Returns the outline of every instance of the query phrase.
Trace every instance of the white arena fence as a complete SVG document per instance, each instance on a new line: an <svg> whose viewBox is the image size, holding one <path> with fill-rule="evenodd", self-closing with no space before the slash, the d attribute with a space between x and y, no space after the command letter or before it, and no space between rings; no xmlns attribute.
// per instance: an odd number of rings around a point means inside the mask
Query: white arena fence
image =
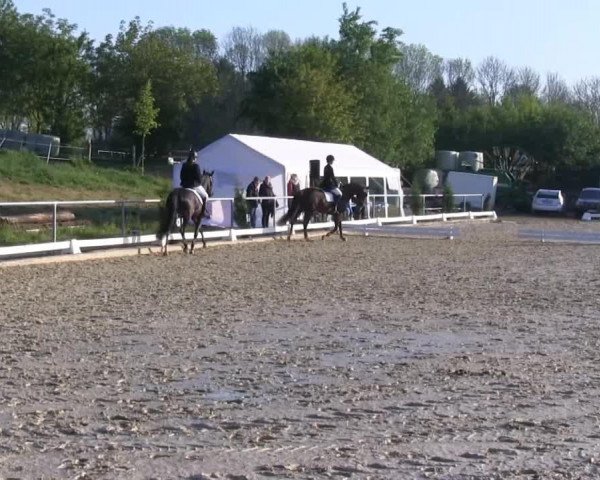
<svg viewBox="0 0 600 480"><path fill-rule="evenodd" d="M31 202L0 202L0 212L3 208L34 207L45 207L51 209L52 220L50 228L52 241L43 243L33 243L22 245L0 246L0 260L14 257L37 256L50 253L68 253L77 254L84 250L98 249L115 247L148 246L157 242L155 232L147 233L131 230L127 235L126 209L136 205L158 205L163 201L159 199L136 200L45 201ZM120 208L122 217L121 236L106 238L57 240L57 234L59 226L58 215L59 208L89 206ZM385 195L370 195L367 211L369 218L358 220L347 220L343 222L344 227L348 227L356 233L368 234L368 230L357 231L355 227L368 226L381 227L388 224L408 224L415 225L420 222L445 221L457 219L496 218L495 211L464 211L448 213L432 213L421 215L404 215L402 197L397 198L397 208L393 209L387 202L394 202L394 197L388 194L385 207L376 208L377 198ZM289 225L264 228L237 228L232 221L229 228L203 230L205 240L216 240L235 241L240 237L246 237L270 235L285 235L288 231ZM291 197L268 197L280 201L275 213L275 223L287 210L287 200ZM310 230L320 230L333 228L333 221L313 221L306 227ZM210 198L209 202L229 203L232 220L235 198ZM168 239L175 241L182 239L180 233L172 233ZM301 223L294 225L294 233L301 232L303 227ZM193 229L191 227L186 233L186 239L193 239ZM391 210L402 212L402 215L388 215ZM261 218L256 218L258 224ZM462 198L466 195L457 195Z"/></svg>
<svg viewBox="0 0 600 480"><path fill-rule="evenodd" d="M591 244L600 244L600 232L567 231L556 231L541 229L521 229L518 233L520 238L528 240L536 240L543 243L548 242L578 243Z"/></svg>

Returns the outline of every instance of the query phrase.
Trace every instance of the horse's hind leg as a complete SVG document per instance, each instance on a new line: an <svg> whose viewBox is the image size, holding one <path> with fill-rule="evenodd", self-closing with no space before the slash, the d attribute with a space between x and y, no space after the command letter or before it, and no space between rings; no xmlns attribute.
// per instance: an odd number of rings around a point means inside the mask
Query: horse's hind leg
<svg viewBox="0 0 600 480"><path fill-rule="evenodd" d="M307 234L307 227L313 214L313 212L305 211L307 212L304 212L303 226L303 230L304 236L305 241L310 241Z"/></svg>
<svg viewBox="0 0 600 480"><path fill-rule="evenodd" d="M185 232L186 224L187 224L189 220L184 217L181 220L180 233L182 238L183 248L183 253L187 252L188 248L188 245L185 236Z"/></svg>

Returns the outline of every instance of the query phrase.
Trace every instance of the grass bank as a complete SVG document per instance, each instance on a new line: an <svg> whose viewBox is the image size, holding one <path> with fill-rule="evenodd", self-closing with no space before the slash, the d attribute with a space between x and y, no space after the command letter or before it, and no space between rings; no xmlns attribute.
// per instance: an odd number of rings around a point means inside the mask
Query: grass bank
<svg viewBox="0 0 600 480"><path fill-rule="evenodd" d="M0 151L0 202L31 201L106 200L140 200L152 198L164 198L171 187L170 176L142 175L139 171L128 168L102 168L87 162L47 163L30 153ZM61 225L57 232L57 239L62 240L70 238L94 238L118 236L123 232L129 234L134 230L144 233L156 231L159 214L157 205L132 204L123 209L119 206L59 207L75 214L75 221L70 224ZM50 224L32 225L20 225L4 224L0 223L0 246L19 244L47 242L52 240L52 229ZM51 207L0 207L0 215L17 215L25 213L43 213L51 215Z"/></svg>
<svg viewBox="0 0 600 480"><path fill-rule="evenodd" d="M163 198L170 189L170 178L150 175L142 175L138 170L126 169L102 168L84 161L48 164L31 153L23 152L0 151L0 201L31 201L121 199Z"/></svg>

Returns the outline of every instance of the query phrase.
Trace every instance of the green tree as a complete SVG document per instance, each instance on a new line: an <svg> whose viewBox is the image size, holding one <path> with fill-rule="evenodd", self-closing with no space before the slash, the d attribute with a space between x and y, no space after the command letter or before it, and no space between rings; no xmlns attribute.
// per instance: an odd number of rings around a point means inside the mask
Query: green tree
<svg viewBox="0 0 600 480"><path fill-rule="evenodd" d="M250 74L251 90L244 107L244 115L251 119L259 130L268 134L315 140L349 142L353 141L355 97L346 82L338 74L338 67L335 56L318 42L309 41L304 44L271 56L256 73Z"/></svg>
<svg viewBox="0 0 600 480"><path fill-rule="evenodd" d="M433 156L433 148L435 111L433 103L424 95L415 92L398 76L394 74L394 69L402 57L401 44L399 40L401 30L389 27L384 29L378 34L375 21L362 21L359 7L351 12L344 3L343 13L340 19L340 38L332 43L332 49L339 57L341 75L352 88L358 101L355 110L355 141L357 145L391 165L414 169L421 165Z"/></svg>
<svg viewBox="0 0 600 480"><path fill-rule="evenodd" d="M144 27L137 17L126 25L122 23L120 31L115 40L109 35L95 51L93 88L95 101L92 110L97 135L101 138L115 137L116 132L125 143L136 125L133 109L138 93L148 79L152 80L153 95L159 111L158 121L159 125L149 141L155 149L166 150L181 142L196 143L196 138L185 138L187 121L190 113L205 97L214 93L217 86L214 66L208 57L214 54L214 39L205 31L190 32L186 29L169 28L153 30L151 24Z"/></svg>
<svg viewBox="0 0 600 480"><path fill-rule="evenodd" d="M159 126L158 122L156 120L160 109L154 107L154 99L152 95L152 89L151 80L148 80L140 92L138 100L134 106L135 122L135 128L134 133L141 136L141 163L142 173L144 172L145 152L145 144L146 136L150 134L150 132Z"/></svg>
<svg viewBox="0 0 600 480"><path fill-rule="evenodd" d="M87 100L84 87L89 77L89 54L91 50L91 43L86 33L76 34L76 26L63 19L57 19L50 10L44 10L43 15L18 14L11 1L2 0L0 5L0 115L8 126L15 128L24 122L28 125L30 132L58 134L65 144L82 137L83 133L85 107Z"/></svg>

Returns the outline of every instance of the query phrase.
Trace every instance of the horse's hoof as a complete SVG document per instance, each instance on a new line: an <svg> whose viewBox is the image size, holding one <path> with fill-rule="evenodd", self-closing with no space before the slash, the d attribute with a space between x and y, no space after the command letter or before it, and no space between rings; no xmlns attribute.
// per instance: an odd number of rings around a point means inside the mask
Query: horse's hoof
<svg viewBox="0 0 600 480"><path fill-rule="evenodd" d="M348 240L344 237L341 237L341 240L345 242Z"/></svg>
<svg viewBox="0 0 600 480"><path fill-rule="evenodd" d="M320 238L323 240L324 240L328 237L325 235L324 235Z"/></svg>

